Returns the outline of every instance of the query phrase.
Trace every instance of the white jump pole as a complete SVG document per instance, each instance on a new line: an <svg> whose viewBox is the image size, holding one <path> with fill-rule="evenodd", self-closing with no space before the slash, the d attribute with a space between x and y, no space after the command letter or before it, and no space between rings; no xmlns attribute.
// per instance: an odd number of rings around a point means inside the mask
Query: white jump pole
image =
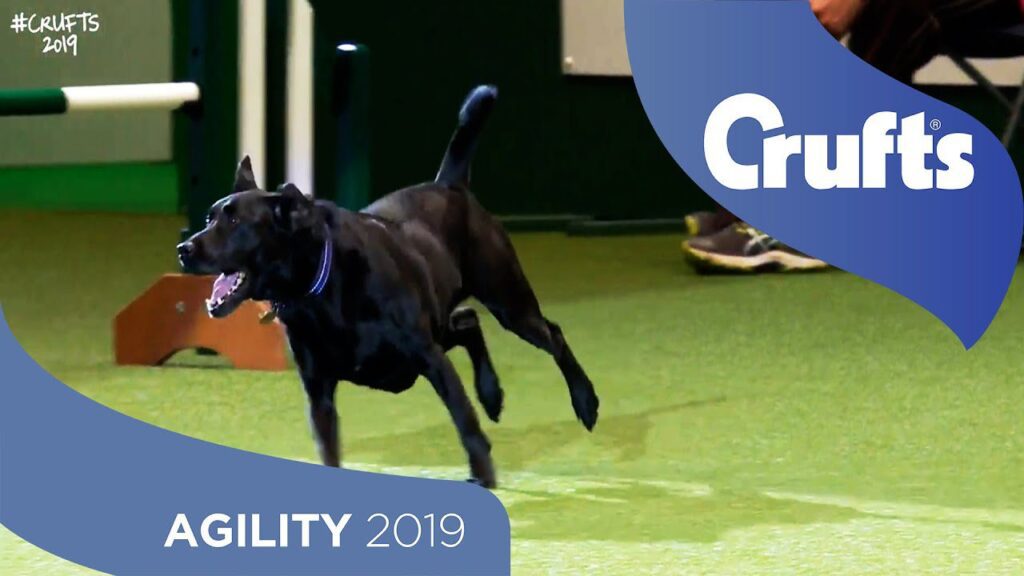
<svg viewBox="0 0 1024 576"><path fill-rule="evenodd" d="M200 90L197 84L189 82L181 83L165 83L66 87L62 89L68 104L68 111L144 109L157 109L174 110L186 103L200 101Z"/></svg>

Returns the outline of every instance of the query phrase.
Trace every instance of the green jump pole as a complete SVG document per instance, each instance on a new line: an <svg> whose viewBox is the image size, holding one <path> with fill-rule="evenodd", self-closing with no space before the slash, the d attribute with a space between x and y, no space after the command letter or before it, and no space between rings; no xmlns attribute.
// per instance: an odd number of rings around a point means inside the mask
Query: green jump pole
<svg viewBox="0 0 1024 576"><path fill-rule="evenodd" d="M68 103L61 88L46 88L44 89L31 89L9 90L0 91L0 116L43 115L53 115L66 113L68 107Z"/></svg>
<svg viewBox="0 0 1024 576"><path fill-rule="evenodd" d="M182 122L176 122L175 155L179 168L179 195L188 218L188 227L182 230L183 239L204 228L206 212L215 201L230 193L238 158L238 9L239 3L231 1L173 0L173 13L175 20L175 72L202 87L201 101L185 108Z"/></svg>
<svg viewBox="0 0 1024 576"><path fill-rule="evenodd" d="M331 109L335 119L335 168L333 190L328 194L318 194L318 196L331 199L340 206L353 211L366 207L370 197L370 173L369 156L370 134L369 112L370 104L370 73L369 50L362 44L343 43L336 47L334 56Z"/></svg>

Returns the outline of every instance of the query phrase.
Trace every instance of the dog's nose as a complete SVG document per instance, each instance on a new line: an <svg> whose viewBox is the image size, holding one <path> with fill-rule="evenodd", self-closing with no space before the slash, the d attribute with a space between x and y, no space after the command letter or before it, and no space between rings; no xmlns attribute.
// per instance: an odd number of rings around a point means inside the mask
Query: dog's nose
<svg viewBox="0 0 1024 576"><path fill-rule="evenodd" d="M195 251L195 244L191 241L186 241L177 245L177 249L179 257L186 258L192 255Z"/></svg>
<svg viewBox="0 0 1024 576"><path fill-rule="evenodd" d="M185 268L191 260L195 253L195 243L189 240L181 243L177 245L177 250L179 262Z"/></svg>

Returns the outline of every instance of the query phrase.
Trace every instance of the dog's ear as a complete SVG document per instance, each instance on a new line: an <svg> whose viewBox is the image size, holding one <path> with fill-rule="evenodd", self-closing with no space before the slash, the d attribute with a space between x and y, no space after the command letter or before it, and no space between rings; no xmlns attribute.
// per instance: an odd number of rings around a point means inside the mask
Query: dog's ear
<svg viewBox="0 0 1024 576"><path fill-rule="evenodd" d="M277 192L294 200L304 200L308 202L309 198L299 190L297 186L290 182L281 185L278 189Z"/></svg>
<svg viewBox="0 0 1024 576"><path fill-rule="evenodd" d="M312 215L313 201L299 190L294 184L286 183L279 188L276 194L272 196L272 208L274 220L280 228L290 230L295 230L304 226Z"/></svg>
<svg viewBox="0 0 1024 576"><path fill-rule="evenodd" d="M246 155L239 164L236 172L234 184L232 192L235 193L259 188L254 177L250 156Z"/></svg>

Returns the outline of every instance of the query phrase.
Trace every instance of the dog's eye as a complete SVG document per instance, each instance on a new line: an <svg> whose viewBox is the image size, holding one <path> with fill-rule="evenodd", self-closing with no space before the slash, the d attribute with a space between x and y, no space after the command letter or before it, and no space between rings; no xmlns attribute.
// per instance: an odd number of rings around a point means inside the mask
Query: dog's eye
<svg viewBox="0 0 1024 576"><path fill-rule="evenodd" d="M227 218L229 223L232 225L238 224L238 218L235 204L230 203L226 203L222 208L222 214Z"/></svg>

